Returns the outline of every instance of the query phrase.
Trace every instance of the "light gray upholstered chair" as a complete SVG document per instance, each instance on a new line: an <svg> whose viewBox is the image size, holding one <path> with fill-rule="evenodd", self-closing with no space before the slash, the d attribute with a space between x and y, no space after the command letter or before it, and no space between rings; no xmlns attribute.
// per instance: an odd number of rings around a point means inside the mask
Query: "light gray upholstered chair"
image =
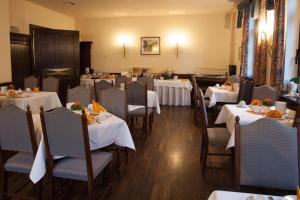
<svg viewBox="0 0 300 200"><path fill-rule="evenodd" d="M97 102L98 101L100 101L100 91L106 89L111 88L109 87L113 87L112 83L107 82L109 81L103 80L98 81L100 82L95 82L95 79L94 81L94 85L96 97Z"/></svg>
<svg viewBox="0 0 300 200"><path fill-rule="evenodd" d="M27 111L22 110L14 105L8 105L1 108L0 111L0 158L1 186L2 190L1 195L1 199L7 199L10 197L20 197L20 195L8 193L8 182L7 184L8 176L8 172L24 174L28 176L31 170L33 163L37 150L37 143L34 130L31 111L27 105ZM10 158L5 162L4 157L5 151L14 151L19 152ZM36 189L36 198L41 200L41 181L35 185Z"/></svg>
<svg viewBox="0 0 300 200"><path fill-rule="evenodd" d="M34 89L34 87L38 85L38 79L36 77L32 76L29 76L25 78L24 83L24 89L29 88L32 90Z"/></svg>
<svg viewBox="0 0 300 200"><path fill-rule="evenodd" d="M84 112L80 115L74 113L63 107L61 107L49 112L43 112L41 107L41 117L45 147L48 163L48 173L51 184L51 199L53 198L54 190L53 181L53 177L67 179L83 181L88 182L88 189L89 199L93 199L93 180L109 165L112 160L112 153L96 151L97 152L91 152L88 132L87 119ZM53 158L54 155L60 155L65 157L54 163Z"/></svg>
<svg viewBox="0 0 300 200"><path fill-rule="evenodd" d="M152 127L153 117L153 109L148 107L147 90L147 85L145 85L137 81L133 82L128 85L127 95L128 97L127 99L128 105L135 105L144 106L141 108L137 109L128 112L128 116L132 118L133 117L143 117L143 129L145 137L146 138L147 138L148 132L151 131Z"/></svg>
<svg viewBox="0 0 300 200"><path fill-rule="evenodd" d="M202 163L202 172L204 176L206 171L207 165L207 157L211 155L214 156L231 156L231 154L225 153L227 152L217 153L212 153L208 152L209 148L209 146L219 147L225 150L226 146L229 141L230 135L226 128L220 128L212 127L214 128L209 128L207 115L204 98L203 95L202 90L198 90L199 102L200 111L199 113L201 120L201 129L202 141L201 148L200 159Z"/></svg>
<svg viewBox="0 0 300 200"><path fill-rule="evenodd" d="M72 102L79 101L81 104L82 105L86 107L92 102L93 98L93 88L87 88L83 86L78 86L74 88L71 88L73 89L68 88L67 97L67 102Z"/></svg>
<svg viewBox="0 0 300 200"><path fill-rule="evenodd" d="M127 123L127 115L128 111L127 100L127 96L126 91L120 90L119 88L113 87L109 87L111 88L105 89L100 91L100 104L105 108L112 114L126 121Z"/></svg>
<svg viewBox="0 0 300 200"><path fill-rule="evenodd" d="M138 81L144 84L147 84L147 89L150 90L154 91L154 79L149 76L145 76L141 77L138 77Z"/></svg>
<svg viewBox="0 0 300 200"><path fill-rule="evenodd" d="M127 84L131 83L131 78L129 78L126 76L120 76L116 78L115 81L115 85L116 87L120 87L121 82L122 83L125 83L125 85L129 85Z"/></svg>
<svg viewBox="0 0 300 200"><path fill-rule="evenodd" d="M262 100L266 98L268 98L272 100L272 102L275 102L277 99L277 90L268 85L261 85L263 86L255 87L254 87L253 91L252 100L257 99Z"/></svg>
<svg viewBox="0 0 300 200"><path fill-rule="evenodd" d="M43 87L43 91L52 92L57 92L58 94L59 88L59 79L58 79L54 77L50 76L51 77L43 78L42 87Z"/></svg>
<svg viewBox="0 0 300 200"><path fill-rule="evenodd" d="M299 128L288 127L276 120L268 118L262 118L248 125L239 125L239 117L236 117L235 144L235 186L238 191L242 185L278 189L294 191L299 184L299 168L298 161L299 157L298 152L299 144Z"/></svg>
<svg viewBox="0 0 300 200"><path fill-rule="evenodd" d="M233 76L229 76L227 79L227 82L231 84L236 83L240 83L240 77L235 75L231 75Z"/></svg>

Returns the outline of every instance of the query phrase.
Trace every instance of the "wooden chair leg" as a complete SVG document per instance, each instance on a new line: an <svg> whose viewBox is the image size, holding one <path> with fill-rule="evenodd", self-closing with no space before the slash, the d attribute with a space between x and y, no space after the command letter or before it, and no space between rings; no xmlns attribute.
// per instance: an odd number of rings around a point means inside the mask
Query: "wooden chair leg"
<svg viewBox="0 0 300 200"><path fill-rule="evenodd" d="M143 124L144 128L145 139L147 139L148 133L148 116L144 116Z"/></svg>
<svg viewBox="0 0 300 200"><path fill-rule="evenodd" d="M88 180L88 192L89 200L93 200L93 188L94 190L93 185L93 180Z"/></svg>
<svg viewBox="0 0 300 200"><path fill-rule="evenodd" d="M117 174L118 180L120 177L121 168L120 170L121 167L120 154L120 150L118 147L116 152L117 154Z"/></svg>
<svg viewBox="0 0 300 200"><path fill-rule="evenodd" d="M128 149L129 148L125 147L125 156L126 164L128 164Z"/></svg>
<svg viewBox="0 0 300 200"><path fill-rule="evenodd" d="M37 200L41 200L42 198L42 180L38 182L35 186L36 194L36 198Z"/></svg>
<svg viewBox="0 0 300 200"><path fill-rule="evenodd" d="M4 171L2 175L1 182L2 191L1 195L1 199L3 200L7 200L7 193L8 189L7 180L7 173Z"/></svg>
<svg viewBox="0 0 300 200"><path fill-rule="evenodd" d="M52 200L53 200L53 199L55 192L55 181L53 176L52 173L49 173L49 177L50 187L50 192L49 199Z"/></svg>

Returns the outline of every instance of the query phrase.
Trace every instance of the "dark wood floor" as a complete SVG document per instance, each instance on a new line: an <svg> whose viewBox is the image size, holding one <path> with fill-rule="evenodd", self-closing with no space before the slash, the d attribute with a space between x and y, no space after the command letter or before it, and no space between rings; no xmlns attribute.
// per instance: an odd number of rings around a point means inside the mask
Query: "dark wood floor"
<svg viewBox="0 0 300 200"><path fill-rule="evenodd" d="M136 152L131 151L129 155L129 163L122 165L121 175L118 179L114 169L112 170L111 183L107 186L102 186L103 181L101 177L96 180L95 191L97 199L120 200L128 199L132 200L163 199L178 200L187 199L191 200L196 199L207 199L212 191L217 189L222 190L233 190L233 185L232 170L208 169L205 179L201 173L200 160L200 134L199 129L193 124L193 114L190 107L162 107L162 111L161 115L155 115L155 119L151 135L145 140L137 133L134 134L134 139L136 146ZM87 196L87 188L85 184L76 182L77 183L59 182L56 184L61 189L55 193L57 199L85 199ZM9 177L9 185L11 190L14 190L20 183L25 181L26 177L17 175ZM231 168L230 160L218 160L214 158L209 161L209 165L220 166L227 168ZM32 184L27 184L21 192L27 194L33 194L33 189ZM44 183L44 196L47 200L47 189L48 184Z"/></svg>

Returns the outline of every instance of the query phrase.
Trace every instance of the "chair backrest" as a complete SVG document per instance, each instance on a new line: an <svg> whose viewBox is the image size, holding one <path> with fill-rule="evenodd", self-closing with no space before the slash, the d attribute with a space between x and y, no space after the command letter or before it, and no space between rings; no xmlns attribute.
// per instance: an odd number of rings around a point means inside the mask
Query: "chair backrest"
<svg viewBox="0 0 300 200"><path fill-rule="evenodd" d="M195 101L198 94L198 85L197 84L195 75L193 75L192 78L192 83L193 91L194 99Z"/></svg>
<svg viewBox="0 0 300 200"><path fill-rule="evenodd" d="M227 78L227 82L231 84L236 83L240 83L240 77L235 75L232 75Z"/></svg>
<svg viewBox="0 0 300 200"><path fill-rule="evenodd" d="M238 116L236 120L235 153L235 181L236 189L239 190L241 185L243 185L288 190L295 190L299 183L299 167L298 162L299 158L297 145L299 145L299 128L288 127L274 119L266 118L262 118L248 125L240 125Z"/></svg>
<svg viewBox="0 0 300 200"><path fill-rule="evenodd" d="M36 77L32 76L29 76L25 78L24 83L24 89L29 88L30 88L32 91L34 87L38 85L38 79Z"/></svg>
<svg viewBox="0 0 300 200"><path fill-rule="evenodd" d="M148 90L152 90L153 92L154 88L154 79L149 76L145 76L141 77L138 77L138 81L144 84L147 84L147 88Z"/></svg>
<svg viewBox="0 0 300 200"><path fill-rule="evenodd" d="M206 108L204 98L204 96L202 91L199 87L198 91L198 95L199 101L197 101L197 107L199 107L200 111L199 113L201 121L201 128L203 144L208 144L209 141L207 129L208 127L208 121Z"/></svg>
<svg viewBox="0 0 300 200"><path fill-rule="evenodd" d="M121 82L122 83L127 84L131 83L131 79L126 76L122 75L124 76L121 76L117 77L115 81L115 85L116 87L120 87Z"/></svg>
<svg viewBox="0 0 300 200"><path fill-rule="evenodd" d="M107 82L109 81L103 80L98 81L100 82L95 82L95 79L94 82L94 87L96 96L96 100L99 101L101 100L99 99L101 90L103 90L107 89L111 87L113 87L112 83Z"/></svg>
<svg viewBox="0 0 300 200"><path fill-rule="evenodd" d="M36 153L37 149L37 143L35 135L33 126L32 115L30 111L29 106L27 106L27 112L21 109L14 105L10 104L10 105L5 106L0 109L0 150L17 151L31 153Z"/></svg>
<svg viewBox="0 0 300 200"><path fill-rule="evenodd" d="M85 138L89 141L88 137L86 116L77 114L71 111L64 107L61 107L49 112L43 112L41 109L41 118L43 130L43 134L45 142L46 147L48 152L51 156L56 155L72 157L79 158L85 158L86 156L85 148L90 149L89 142L85 143Z"/></svg>
<svg viewBox="0 0 300 200"><path fill-rule="evenodd" d="M143 85L143 84L137 81L134 81L128 85L127 93L128 99L128 104L131 105L141 105L147 107L147 85Z"/></svg>
<svg viewBox="0 0 300 200"><path fill-rule="evenodd" d="M255 87L254 86L253 92L252 99L257 99L262 100L266 98L268 98L272 100L272 102L275 102L277 99L277 90L268 85L261 85L263 86Z"/></svg>
<svg viewBox="0 0 300 200"><path fill-rule="evenodd" d="M252 80L246 79L242 79L240 85L240 87L238 95L237 103L241 101L242 100L246 102L246 104L250 104L252 99L253 90L254 86L254 81Z"/></svg>
<svg viewBox="0 0 300 200"><path fill-rule="evenodd" d="M50 76L51 77L43 78L42 87L43 87L43 91L54 92L58 92L59 88L59 79L58 79L54 77Z"/></svg>
<svg viewBox="0 0 300 200"><path fill-rule="evenodd" d="M86 107L87 106L92 102L93 98L93 88L87 88L83 86L78 86L74 88L71 88L73 89L68 88L67 97L67 102L72 102L79 101L81 104L82 105Z"/></svg>
<svg viewBox="0 0 300 200"><path fill-rule="evenodd" d="M100 104L106 108L110 113L126 121L127 121L128 106L127 105L127 97L126 90L124 91L116 87L110 87L110 88L102 90L100 90Z"/></svg>

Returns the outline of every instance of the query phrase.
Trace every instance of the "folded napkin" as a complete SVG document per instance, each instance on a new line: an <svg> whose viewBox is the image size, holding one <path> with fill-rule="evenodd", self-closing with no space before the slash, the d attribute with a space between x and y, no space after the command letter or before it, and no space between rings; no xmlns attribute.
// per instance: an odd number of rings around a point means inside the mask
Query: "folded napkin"
<svg viewBox="0 0 300 200"><path fill-rule="evenodd" d="M108 111L102 106L95 101L93 100L92 104L93 108L93 113L97 113L106 112Z"/></svg>

